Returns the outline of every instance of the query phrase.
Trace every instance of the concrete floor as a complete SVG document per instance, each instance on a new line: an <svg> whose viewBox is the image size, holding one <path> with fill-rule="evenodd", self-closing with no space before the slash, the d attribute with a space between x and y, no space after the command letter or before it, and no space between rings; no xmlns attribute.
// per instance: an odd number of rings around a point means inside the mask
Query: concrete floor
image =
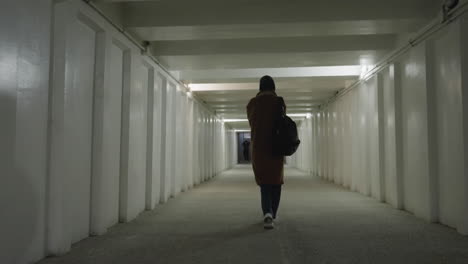
<svg viewBox="0 0 468 264"><path fill-rule="evenodd" d="M388 205L380 203L372 199L290 169L286 169L286 181L276 229L267 232L262 228L258 188L254 183L251 169L247 166L240 166L209 182L198 186L150 212L146 212L133 222L112 227L106 235L86 239L74 245L72 251L65 256L45 259L40 264L65 263L69 264L106 263L159 263L215 263L220 264L237 263L292 263L360 263L412 263L468 263L468 237L463 237L450 228L435 224L429 224L405 212L393 209Z"/></svg>

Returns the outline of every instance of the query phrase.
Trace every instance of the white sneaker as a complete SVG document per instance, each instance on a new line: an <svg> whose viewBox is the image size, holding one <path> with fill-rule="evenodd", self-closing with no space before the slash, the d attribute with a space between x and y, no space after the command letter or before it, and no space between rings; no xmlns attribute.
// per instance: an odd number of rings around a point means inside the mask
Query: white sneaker
<svg viewBox="0 0 468 264"><path fill-rule="evenodd" d="M264 219L264 229L273 229L274 227L274 223L272 215L270 213L266 213L268 214L265 214Z"/></svg>

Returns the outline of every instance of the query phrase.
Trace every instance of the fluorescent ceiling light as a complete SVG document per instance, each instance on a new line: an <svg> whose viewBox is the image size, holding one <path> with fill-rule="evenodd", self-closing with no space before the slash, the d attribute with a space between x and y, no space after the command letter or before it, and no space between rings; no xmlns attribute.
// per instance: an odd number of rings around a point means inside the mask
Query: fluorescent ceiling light
<svg viewBox="0 0 468 264"><path fill-rule="evenodd" d="M188 80L234 79L238 79L253 78L258 79L264 75L269 75L275 78L307 77L327 77L350 76L360 76L362 69L361 65L348 65L346 66L326 66L304 67L271 68L234 69L201 70L189 70L181 72L181 79Z"/></svg>
<svg viewBox="0 0 468 264"><path fill-rule="evenodd" d="M290 117L293 118L295 117L298 118L306 118L310 116L312 114L308 113L294 113L290 114L286 114ZM224 119L221 121L227 123L242 122L248 122L248 119L242 119L238 118L240 119Z"/></svg>
<svg viewBox="0 0 468 264"><path fill-rule="evenodd" d="M248 122L248 119L223 119L223 121L227 123L238 122Z"/></svg>
<svg viewBox="0 0 468 264"><path fill-rule="evenodd" d="M307 117L311 114L309 113L292 113L290 114L286 114L290 117Z"/></svg>
<svg viewBox="0 0 468 264"><path fill-rule="evenodd" d="M211 91L253 91L258 90L258 83L254 82L256 83L203 83L191 84L190 87L192 91L199 91L197 92L206 91L204 92Z"/></svg>

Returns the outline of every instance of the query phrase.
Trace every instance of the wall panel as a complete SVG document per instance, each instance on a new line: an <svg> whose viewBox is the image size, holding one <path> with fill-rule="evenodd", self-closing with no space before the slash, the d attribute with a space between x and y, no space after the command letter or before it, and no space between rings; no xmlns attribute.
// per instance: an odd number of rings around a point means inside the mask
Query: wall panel
<svg viewBox="0 0 468 264"><path fill-rule="evenodd" d="M174 134L175 108L174 101L175 93L174 95L175 90L173 86L167 83L165 89L166 87L166 116L165 120L166 124L165 139L165 171L164 192L162 195L162 201L165 202L168 200L172 192L173 181L171 175L173 175L173 159L175 150L174 145Z"/></svg>
<svg viewBox="0 0 468 264"><path fill-rule="evenodd" d="M118 222L119 218L119 205L120 183L120 151L121 129L121 105L123 85L123 74L124 52L120 46L113 41L110 45L111 53L110 55L109 84L104 92L104 107L103 130L104 135L103 140L104 149L102 154L103 158L103 178L104 183L101 191L104 195L104 205L101 209L105 218L105 227L109 227Z"/></svg>
<svg viewBox="0 0 468 264"><path fill-rule="evenodd" d="M406 57L402 59L402 78L401 82L402 96L402 132L403 152L404 206L407 210L413 212L419 216L429 218L429 187L428 154L427 107L426 74L425 45L421 45L411 50Z"/></svg>
<svg viewBox="0 0 468 264"><path fill-rule="evenodd" d="M384 172L385 190L385 201L398 208L398 194L397 166L396 137L396 128L395 124L396 120L395 109L395 66L393 65L379 74L382 80L383 102L383 122L382 126L384 127L384 142L385 162L384 160L385 168Z"/></svg>
<svg viewBox="0 0 468 264"><path fill-rule="evenodd" d="M458 230L461 234L468 235L468 178L467 174L468 168L468 141L465 136L468 135L468 90L468 50L465 48L468 47L468 16L464 15L460 20L460 30L459 32L461 41L460 45L461 49L460 51L461 55L461 69L462 89L463 107L462 111L463 117L463 127L464 165L464 176L460 184L464 186L463 193L463 203L459 222L458 226Z"/></svg>
<svg viewBox="0 0 468 264"><path fill-rule="evenodd" d="M464 155L462 141L463 143L462 112L462 102L460 38L460 26L457 22L447 30L445 30L432 39L430 53L432 57L432 65L433 73L431 81L434 83L435 93L436 133L438 149L437 150L437 163L439 207L439 221L450 226L459 227L460 213L462 211L463 195L463 185L458 184L465 178L463 163Z"/></svg>
<svg viewBox="0 0 468 264"><path fill-rule="evenodd" d="M133 68L132 85L130 93L129 145L128 188L128 216L131 220L144 210L145 206L146 162L147 120L147 104L148 92L149 70L142 62L140 58L133 52L132 57Z"/></svg>
<svg viewBox="0 0 468 264"><path fill-rule="evenodd" d="M79 241L89 235L90 225L91 173L92 151L93 102L95 65L95 54L96 32L87 25L80 21L76 21L72 30L75 32L74 37L73 46L68 49L70 60L66 70L67 74L66 78L65 95L65 149L66 159L65 163L67 180L65 181L67 193L68 209L66 215L70 224L68 225L72 243Z"/></svg>
<svg viewBox="0 0 468 264"><path fill-rule="evenodd" d="M148 102L148 127L147 162L148 162L147 167L146 196L146 209L151 210L159 203L161 192L160 188L161 182L161 136L162 102L162 80L159 74L152 68L150 70L150 80L152 84L148 86L148 94L150 94Z"/></svg>
<svg viewBox="0 0 468 264"><path fill-rule="evenodd" d="M368 180L370 183L370 192L371 196L375 198L380 200L382 192L381 188L380 173L380 151L379 128L379 120L378 97L378 76L374 76L369 80L367 81L366 86L368 96L367 103L368 116L367 143L367 148L368 154L367 158L368 170Z"/></svg>
<svg viewBox="0 0 468 264"><path fill-rule="evenodd" d="M2 247L0 251L0 263L33 263L44 256L45 240L46 233L44 228L45 224L47 195L46 191L47 175L47 141L49 76L52 1L48 0L3 1L0 11L0 119L2 123L0 130L0 208L2 214L0 232L0 243Z"/></svg>

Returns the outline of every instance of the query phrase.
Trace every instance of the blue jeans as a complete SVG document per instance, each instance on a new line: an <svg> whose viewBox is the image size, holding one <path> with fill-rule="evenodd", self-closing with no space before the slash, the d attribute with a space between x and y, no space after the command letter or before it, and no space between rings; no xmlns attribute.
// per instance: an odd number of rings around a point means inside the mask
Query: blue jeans
<svg viewBox="0 0 468 264"><path fill-rule="evenodd" d="M274 217L272 218L276 218L277 211L279 206L281 195L281 191L282 185L263 184L265 185L260 185L261 197L261 202L263 213L264 215L268 213L269 213Z"/></svg>

